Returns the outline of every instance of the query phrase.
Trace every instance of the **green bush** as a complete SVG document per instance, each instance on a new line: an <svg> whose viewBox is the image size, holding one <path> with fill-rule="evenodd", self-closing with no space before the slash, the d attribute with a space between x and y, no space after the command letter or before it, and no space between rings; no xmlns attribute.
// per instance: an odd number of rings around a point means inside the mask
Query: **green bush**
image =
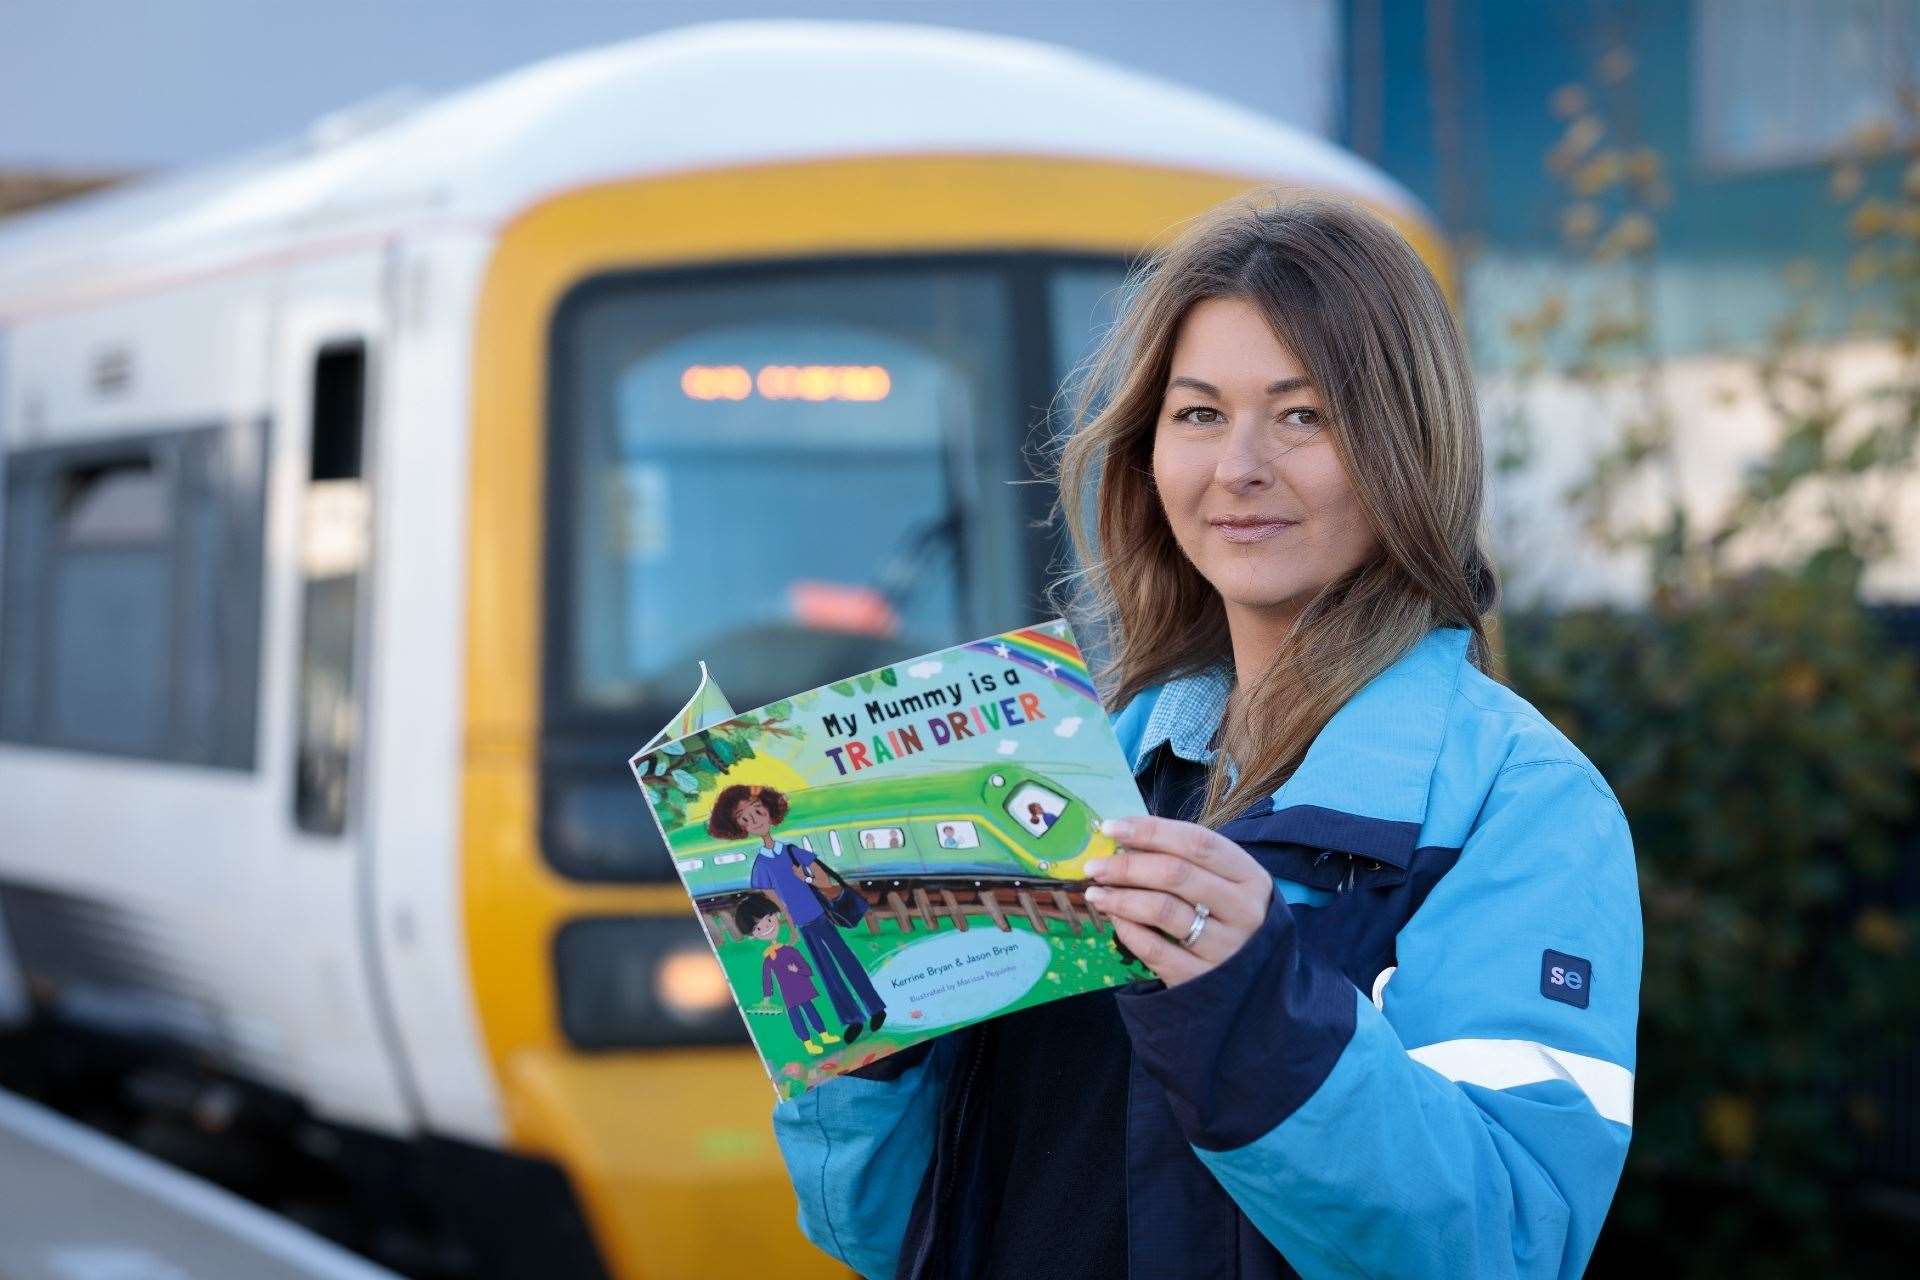
<svg viewBox="0 0 1920 1280"><path fill-rule="evenodd" d="M1858 1152L1880 1137L1886 1119L1869 1087L1875 1068L1909 1045L1920 1003L1920 914L1890 905L1889 884L1912 847L1920 758L1920 707L1915 660L1892 645L1857 599L1854 567L1831 555L1796 572L1766 571L1730 580L1685 606L1508 615L1505 625L1510 680L1590 756L1616 789L1635 835L1646 937L1633 1143L1599 1258L1656 1251L1676 1274L1714 1275L1823 1273L1848 1256Z"/></svg>
<svg viewBox="0 0 1920 1280"><path fill-rule="evenodd" d="M1520 391L1543 376L1594 392L1588 423L1610 428L1607 445L1568 494L1596 547L1635 557L1649 588L1645 608L1509 609L1502 623L1507 678L1590 756L1616 789L1636 839L1646 940L1632 1144L1625 1174L1593 1262L1597 1274L1656 1259L1658 1275L1909 1274L1918 1187L1880 1188L1876 1178L1914 1178L1920 1117L1888 1115L1889 1102L1912 1108L1920 1003L1920 816L1920 673L1862 600L1862 578L1899 548L1898 492L1911 492L1920 420L1920 141L1920 130L1866 129L1833 171L1829 189L1856 244L1845 273L1851 332L1881 339L1891 372L1875 385L1843 390L1820 340L1812 263L1784 264L1792 305L1760 352L1720 390L1725 405L1747 397L1770 417L1774 437L1726 503L1711 512L1685 498L1675 436L1723 429L1711 410L1678 415L1669 402L1654 303L1662 211L1671 199L1662 158L1625 127L1643 114L1627 53L1609 50L1591 83L1561 87L1550 103L1567 128L1546 164L1567 189L1562 238L1588 303L1555 289L1511 319L1506 332L1521 346ZM1522 407L1503 420L1494 463L1501 472L1527 468L1540 434ZM1902 102L1920 124L1920 95ZM1905 1196L1905 1216L1881 1211Z"/></svg>

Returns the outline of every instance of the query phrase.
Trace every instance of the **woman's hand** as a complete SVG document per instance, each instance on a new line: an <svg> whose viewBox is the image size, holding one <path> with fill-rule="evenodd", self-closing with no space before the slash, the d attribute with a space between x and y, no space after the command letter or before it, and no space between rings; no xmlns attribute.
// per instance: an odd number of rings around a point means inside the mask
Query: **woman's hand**
<svg viewBox="0 0 1920 1280"><path fill-rule="evenodd" d="M1119 939L1170 988L1203 974L1234 955L1265 919L1274 889L1271 875L1244 849L1210 829L1194 823L1156 816L1106 820L1100 830L1123 844L1113 857L1087 861L1087 873L1097 883L1086 890L1087 901L1112 919ZM1197 918L1196 905L1208 907L1209 915L1191 947L1181 945Z"/></svg>

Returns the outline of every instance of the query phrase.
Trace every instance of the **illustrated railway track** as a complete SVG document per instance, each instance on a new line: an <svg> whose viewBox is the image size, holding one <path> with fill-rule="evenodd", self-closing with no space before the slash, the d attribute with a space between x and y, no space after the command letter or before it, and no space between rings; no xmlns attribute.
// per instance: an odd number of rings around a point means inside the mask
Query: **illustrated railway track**
<svg viewBox="0 0 1920 1280"><path fill-rule="evenodd" d="M930 933L938 930L943 919L962 932L981 921L1002 932L1010 932L1013 919L1025 919L1032 931L1044 935L1059 921L1072 933L1105 926L1107 919L1085 900L1081 882L973 877L897 878L850 881L850 888L863 894L870 906L863 920L871 933L881 933L883 922L891 922L905 935L922 928ZM716 943L741 939L733 921L734 907L753 890L701 898L700 917Z"/></svg>

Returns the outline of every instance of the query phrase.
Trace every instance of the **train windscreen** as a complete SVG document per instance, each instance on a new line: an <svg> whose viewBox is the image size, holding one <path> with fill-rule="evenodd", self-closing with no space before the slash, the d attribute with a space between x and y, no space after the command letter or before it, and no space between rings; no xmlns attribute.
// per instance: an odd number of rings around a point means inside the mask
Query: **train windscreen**
<svg viewBox="0 0 1920 1280"><path fill-rule="evenodd" d="M804 274L659 282L602 290L580 300L571 318L563 372L572 421L568 562L555 566L569 585L566 701L580 709L666 707L691 686L697 659L706 659L730 697L743 708L993 628L1011 605L1021 579L1015 502L1006 482L1019 476L1019 437L1005 428L1017 404L1005 282L990 270Z"/></svg>
<svg viewBox="0 0 1920 1280"><path fill-rule="evenodd" d="M1121 269L1114 263L1002 257L795 264L594 277L568 294L553 323L546 686L548 853L569 874L625 879L672 875L664 848L640 871L628 850L639 798L571 787L607 734L648 735L685 701L703 660L739 709L1043 616L1040 590L1058 547L1034 527L1052 496L1033 480L1046 405L1106 318ZM580 753L579 773L557 757Z"/></svg>

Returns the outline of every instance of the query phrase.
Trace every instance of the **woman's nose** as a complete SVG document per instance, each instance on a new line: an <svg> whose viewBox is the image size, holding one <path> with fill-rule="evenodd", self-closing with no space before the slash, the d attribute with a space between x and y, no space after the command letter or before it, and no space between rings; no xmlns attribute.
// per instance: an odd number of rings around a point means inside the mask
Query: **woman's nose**
<svg viewBox="0 0 1920 1280"><path fill-rule="evenodd" d="M1264 440L1256 428L1244 422L1231 427L1223 443L1223 451L1216 465L1216 479L1223 487L1237 493L1255 490L1271 483L1273 462L1267 452L1270 442Z"/></svg>

